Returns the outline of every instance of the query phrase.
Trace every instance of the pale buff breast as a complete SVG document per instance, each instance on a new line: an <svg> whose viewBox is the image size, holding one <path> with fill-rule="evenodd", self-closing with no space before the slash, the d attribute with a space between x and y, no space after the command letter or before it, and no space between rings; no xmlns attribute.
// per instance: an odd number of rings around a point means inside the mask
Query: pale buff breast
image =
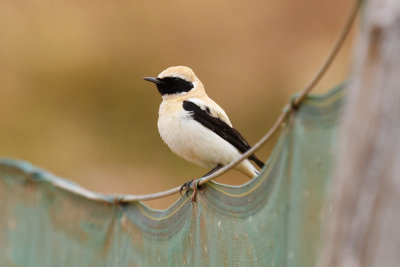
<svg viewBox="0 0 400 267"><path fill-rule="evenodd" d="M158 124L158 128L162 139L170 148L174 152L188 161L199 165L205 168L212 168L219 164L227 164L240 155L238 151L231 145L211 131L192 119L188 113L184 111L180 101L168 100L170 101L164 101L160 106Z"/></svg>

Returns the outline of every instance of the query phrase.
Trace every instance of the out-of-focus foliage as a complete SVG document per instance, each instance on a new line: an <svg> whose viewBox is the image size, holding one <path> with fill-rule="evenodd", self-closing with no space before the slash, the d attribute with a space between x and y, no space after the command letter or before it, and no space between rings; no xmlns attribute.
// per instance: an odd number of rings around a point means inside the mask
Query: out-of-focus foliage
<svg viewBox="0 0 400 267"><path fill-rule="evenodd" d="M226 110L235 125L252 144L265 133L290 95L301 88L318 68L339 32L351 4L347 1L227 1L91 1L20 1L2 0L0 7L0 155L23 159L44 167L59 175L76 181L89 189L105 193L149 193L176 186L187 180L202 175L205 171L173 155L159 137L156 125L160 97L154 86L143 81L141 77L155 75L170 65L184 65L191 66L205 85L209 95ZM349 42L317 90L323 91L347 77ZM218 181L240 183L247 180L239 174L233 171ZM154 206L164 208L171 202L153 201ZM259 153L261 158L267 159L270 145Z"/></svg>

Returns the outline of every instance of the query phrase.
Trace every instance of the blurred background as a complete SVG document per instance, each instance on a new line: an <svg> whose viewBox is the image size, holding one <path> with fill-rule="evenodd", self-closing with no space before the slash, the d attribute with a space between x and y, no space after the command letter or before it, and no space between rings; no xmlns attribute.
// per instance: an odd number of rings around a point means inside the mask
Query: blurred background
<svg viewBox="0 0 400 267"><path fill-rule="evenodd" d="M101 0L75 1L23 1L1 0L0 8L0 156L22 159L44 168L59 176L70 179L91 190L104 193L144 194L169 189L193 178L197 178L208 171L176 157L160 139L157 128L158 109L161 99L154 85L142 80L143 76L155 76L169 66L186 65L192 68L205 85L208 94L225 109L235 127L253 144L268 130L291 95L299 91L310 79L322 63L341 29L353 2L342 0L335 1L319 0L297 1L283 0L227 1L185 1L181 0L161 1L107 1ZM314 92L323 93L348 77L353 32L331 68ZM231 184L240 184L247 181L246 177L232 170L216 181ZM164 199L145 202L153 208L166 208L180 196L176 195ZM257 153L265 161L275 143L271 142Z"/></svg>

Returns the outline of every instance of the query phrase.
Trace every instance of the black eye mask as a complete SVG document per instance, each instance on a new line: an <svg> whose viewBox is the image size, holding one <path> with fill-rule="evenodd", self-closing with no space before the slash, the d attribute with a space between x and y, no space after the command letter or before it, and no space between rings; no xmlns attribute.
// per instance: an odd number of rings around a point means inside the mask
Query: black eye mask
<svg viewBox="0 0 400 267"><path fill-rule="evenodd" d="M156 83L158 90L159 91L161 95L165 95L176 94L189 91L194 87L192 82L187 81L183 79L176 77L166 77L164 78L157 78L155 83Z"/></svg>

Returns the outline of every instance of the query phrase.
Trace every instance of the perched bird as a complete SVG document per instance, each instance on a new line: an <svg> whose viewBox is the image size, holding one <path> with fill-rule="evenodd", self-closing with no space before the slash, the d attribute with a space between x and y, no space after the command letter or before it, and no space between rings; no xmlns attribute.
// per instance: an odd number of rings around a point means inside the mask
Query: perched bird
<svg viewBox="0 0 400 267"><path fill-rule="evenodd" d="M151 77L144 77L145 80L156 84L157 88L163 99L159 109L158 127L161 137L171 150L188 161L196 164L202 167L212 169L205 176L228 164L239 157L251 147L238 131L234 128L224 110L207 95L202 83L190 68L183 66L175 66L166 69L159 74L157 78ZM258 170L249 160L253 161L258 167L262 168L265 164L253 154L246 160L243 161L234 168L251 178L258 174ZM182 186L180 192L184 189L189 190L192 180Z"/></svg>

